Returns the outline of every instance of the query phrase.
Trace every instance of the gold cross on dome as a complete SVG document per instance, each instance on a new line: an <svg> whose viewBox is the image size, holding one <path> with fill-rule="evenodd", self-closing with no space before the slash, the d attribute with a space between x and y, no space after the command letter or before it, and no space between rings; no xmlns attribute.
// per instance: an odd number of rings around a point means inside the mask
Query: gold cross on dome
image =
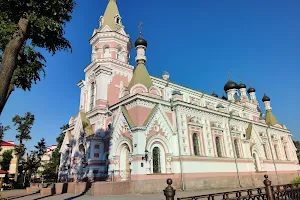
<svg viewBox="0 0 300 200"><path fill-rule="evenodd" d="M140 35L142 35L142 28L143 22L140 22L138 28L139 26Z"/></svg>
<svg viewBox="0 0 300 200"><path fill-rule="evenodd" d="M228 72L228 77L230 81L231 78L231 76L230 78L231 74L229 70Z"/></svg>
<svg viewBox="0 0 300 200"><path fill-rule="evenodd" d="M240 75L238 75L239 78L242 83L242 76Z"/></svg>

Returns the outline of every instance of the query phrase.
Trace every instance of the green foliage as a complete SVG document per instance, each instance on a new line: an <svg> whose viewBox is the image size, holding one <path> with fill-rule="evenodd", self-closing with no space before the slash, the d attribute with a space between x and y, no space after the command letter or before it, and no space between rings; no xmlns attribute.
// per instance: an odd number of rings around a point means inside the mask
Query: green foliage
<svg viewBox="0 0 300 200"><path fill-rule="evenodd" d="M27 112L24 117L17 115L11 120L14 122L14 126L16 126L16 130L19 132L16 136L16 138L20 141L20 145L16 148L16 152L19 157L22 157L24 154L26 149L23 143L24 140L29 140L31 139L30 132L33 125L34 121L35 120L34 115L29 112Z"/></svg>
<svg viewBox="0 0 300 200"><path fill-rule="evenodd" d="M2 124L0 121L0 152L2 149L1 144L2 144L5 131L9 130L11 128L8 126L4 126L6 127L2 126Z"/></svg>
<svg viewBox="0 0 300 200"><path fill-rule="evenodd" d="M34 146L37 150L37 155L40 160L41 160L41 158L44 154L45 153L47 148L46 145L45 140L43 137L38 143L38 144Z"/></svg>
<svg viewBox="0 0 300 200"><path fill-rule="evenodd" d="M10 163L13 157L12 153L14 152L11 150L6 150L2 155L2 159L0 165L2 170L8 171L10 166Z"/></svg>
<svg viewBox="0 0 300 200"><path fill-rule="evenodd" d="M297 177L293 179L290 183L292 184L296 183L300 183L300 177Z"/></svg>
<svg viewBox="0 0 300 200"><path fill-rule="evenodd" d="M57 145L57 149L60 149L64 139L65 134L64 131L69 128L69 124L66 124L61 127L60 128L61 132L57 138L56 137Z"/></svg>
<svg viewBox="0 0 300 200"><path fill-rule="evenodd" d="M21 88L24 90L30 90L33 84L35 84L41 79L40 74L46 75L44 69L46 61L42 54L38 52L36 47L45 49L53 55L58 51L63 50L71 50L70 42L64 37L65 32L64 31L66 25L71 19L71 15L75 6L75 1L73 0L21 0L0 0L0 7L0 72L3 68L7 69L9 68L14 70L13 76L6 80L5 81L6 84L10 84L8 89L7 96L1 96L0 98L8 98L14 87ZM18 37L18 33L20 25L19 22L23 20L29 21L24 30L26 30L24 40L16 40L21 47L20 51L18 47L19 54L10 54L12 49L8 49L6 56L14 57L17 61L17 64L13 64L13 66L3 66L2 63L4 51L8 46L9 42Z"/></svg>

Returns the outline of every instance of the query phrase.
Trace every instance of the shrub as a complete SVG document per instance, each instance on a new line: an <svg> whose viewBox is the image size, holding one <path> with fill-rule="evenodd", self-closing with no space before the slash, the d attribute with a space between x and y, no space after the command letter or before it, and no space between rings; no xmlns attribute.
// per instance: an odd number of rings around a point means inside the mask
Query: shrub
<svg viewBox="0 0 300 200"><path fill-rule="evenodd" d="M300 177L297 177L293 179L290 183L292 184L296 183L300 183Z"/></svg>

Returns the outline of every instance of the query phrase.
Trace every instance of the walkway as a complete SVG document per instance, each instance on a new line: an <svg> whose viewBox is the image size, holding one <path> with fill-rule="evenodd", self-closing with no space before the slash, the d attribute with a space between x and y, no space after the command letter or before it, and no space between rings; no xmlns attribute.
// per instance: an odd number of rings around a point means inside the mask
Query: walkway
<svg viewBox="0 0 300 200"><path fill-rule="evenodd" d="M2 193L2 197L5 197L9 199L24 200L70 200L74 199L79 200L100 200L98 199L105 200L158 200L165 200L165 198L162 192L158 194L138 195L131 195L109 196L97 196L83 195L65 194L50 196L42 196L38 193L39 194L26 194L26 190L13 190L9 191L5 191ZM175 198L181 197L192 196L212 193L230 191L235 189L209 189L211 190L193 191L185 191L187 192L177 191L176 194Z"/></svg>

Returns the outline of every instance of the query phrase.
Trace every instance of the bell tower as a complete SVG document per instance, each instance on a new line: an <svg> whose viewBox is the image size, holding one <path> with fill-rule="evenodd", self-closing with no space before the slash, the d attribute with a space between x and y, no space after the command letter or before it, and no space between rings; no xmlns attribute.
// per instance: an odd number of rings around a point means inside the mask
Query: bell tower
<svg viewBox="0 0 300 200"><path fill-rule="evenodd" d="M133 72L133 67L129 65L129 55L131 48L130 36L125 32L122 19L118 9L116 0L109 0L103 16L100 17L99 22L99 27L94 30L90 40L90 44L92 48L91 62L85 69L85 81L82 81L78 84L81 89L81 97L80 110L87 112L95 109L106 110L107 104L112 105L118 102L122 95L123 90L127 87Z"/></svg>

